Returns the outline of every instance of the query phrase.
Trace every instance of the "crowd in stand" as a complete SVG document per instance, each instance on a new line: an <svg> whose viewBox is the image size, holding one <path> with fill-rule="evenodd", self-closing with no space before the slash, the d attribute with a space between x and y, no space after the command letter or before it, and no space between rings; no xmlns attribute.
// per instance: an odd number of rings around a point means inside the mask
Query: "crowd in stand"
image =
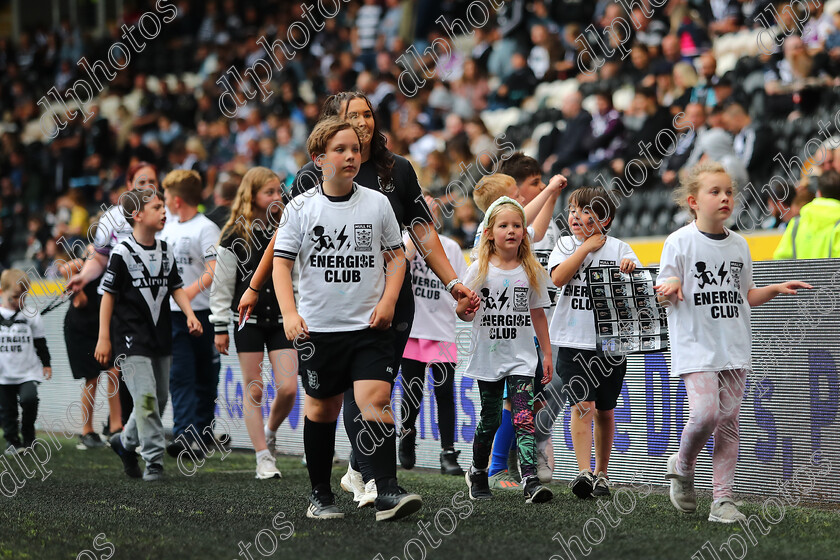
<svg viewBox="0 0 840 560"><path fill-rule="evenodd" d="M326 19L313 10L315 25L305 45L272 76L270 99L253 98L230 119L219 110L220 78L233 66L239 73L269 55L258 40L287 39L292 23L303 20L303 5L279 0L176 2L177 16L111 81L90 108L92 118L76 117L52 140L41 131L39 100L53 87L62 92L85 74L77 61L104 59L123 22L132 26L154 3L137 1L103 38L67 21L24 29L16 40L0 38L0 264L6 268L14 262L34 266L41 276L59 276L50 264L87 231L103 207L117 202L111 192L125 183L125 170L138 161L154 161L162 171L196 169L205 181L204 208L228 204L244 172L256 165L272 168L289 188L297 170L308 160L303 145L325 98L336 91L359 89L369 95L393 152L407 157L415 164L422 187L434 196L446 195L449 182L459 179L470 188L482 173L473 165L463 178L465 164L490 161L502 150L493 133L493 111L517 108L531 114L546 107L537 94L539 86L574 79L578 87L563 97L556 121L541 138L508 134L506 140L538 157L546 177L559 172L587 183L599 172L621 175L628 161L641 159L651 170L646 188L673 187L682 168L705 158L721 162L740 185L765 183L773 170L772 157L781 151L786 160L802 151L805 141L780 145L768 122L810 123L833 108L840 66L840 2L720 1L670 0L657 9L648 1L513 0L502 2L485 26L467 25L467 3L442 0L367 0L343 4L337 17ZM434 75L412 96L400 88L410 46L420 53L437 38L451 45L451 56L436 62L427 52L422 62ZM805 204L816 183L795 167L786 187L777 185L773 213L762 225L777 228L792 217L774 209ZM470 245L481 215L467 198L443 228L463 245ZM653 142L658 132L690 122L694 130L662 156L641 156L638 143ZM720 48L727 40L766 28L778 41L765 40L773 52L747 49L733 59ZM840 170L840 150L828 153L814 170ZM582 61L593 62L592 55L603 57L596 72L582 72ZM614 54L580 52L587 46L604 43ZM452 29L470 32L455 41ZM625 30L615 25L619 17L630 24ZM253 86L247 85L238 95L252 94Z"/></svg>

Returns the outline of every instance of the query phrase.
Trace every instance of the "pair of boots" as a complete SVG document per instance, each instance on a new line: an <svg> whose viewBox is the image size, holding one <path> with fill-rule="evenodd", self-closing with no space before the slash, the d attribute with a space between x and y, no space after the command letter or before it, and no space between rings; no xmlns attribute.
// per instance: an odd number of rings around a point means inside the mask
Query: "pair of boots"
<svg viewBox="0 0 840 560"><path fill-rule="evenodd" d="M410 429L404 431L400 439L399 448L399 459L402 467L407 470L412 469L416 463L415 447L416 447L416 429ZM440 455L441 474L460 476L464 474L463 468L462 470L457 461L460 452L451 448L447 449L443 449Z"/></svg>

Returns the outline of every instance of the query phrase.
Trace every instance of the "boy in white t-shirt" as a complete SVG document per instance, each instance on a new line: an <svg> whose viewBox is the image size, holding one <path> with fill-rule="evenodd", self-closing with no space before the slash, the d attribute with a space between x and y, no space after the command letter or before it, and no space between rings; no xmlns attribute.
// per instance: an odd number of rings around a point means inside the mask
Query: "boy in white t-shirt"
<svg viewBox="0 0 840 560"><path fill-rule="evenodd" d="M7 269L0 276L0 362L0 421L8 447L7 454L31 447L35 440L35 422L38 410L37 384L51 378L52 372L43 323L40 315L24 309L23 302L29 283L26 273L18 269ZM18 425L18 403L22 410L22 423Z"/></svg>
<svg viewBox="0 0 840 560"><path fill-rule="evenodd" d="M615 432L614 409L621 391L626 369L626 360L596 354L595 322L586 282L586 269L592 266L618 266L623 273L631 273L640 262L628 244L607 234L615 214L615 204L604 187L580 187L569 196L569 225L572 235L560 237L550 256L548 266L554 285L559 287L555 309L549 328L551 344L557 346L556 372L558 380L544 390L545 407L537 417L538 438L545 441L562 406L563 394L569 406L573 406L570 431L580 473L569 485L577 497L582 498L610 495L607 470ZM595 424L595 475L590 469L593 440L592 433L593 420Z"/></svg>
<svg viewBox="0 0 840 560"><path fill-rule="evenodd" d="M361 164L360 142L353 126L337 117L322 118L307 141L307 150L324 175L316 193L299 195L286 205L276 234L273 278L288 340L309 340L300 355L299 368L305 391L304 445L311 486L307 517L318 519L344 518L330 487L337 419L345 391L352 386L359 406L362 428L357 439L359 450L368 454L378 493L374 503L377 521L399 519L420 509L423 499L398 487L396 475L396 436L390 404L393 352L393 333L391 325L406 266L399 226L387 197L376 191L357 186L353 181ZM292 287L292 269L296 259L300 267L300 305L296 305Z"/></svg>
<svg viewBox="0 0 840 560"><path fill-rule="evenodd" d="M212 282L216 261L215 245L219 241L220 230L214 223L198 211L197 207L201 200L202 183L200 175L196 171L174 170L164 178L163 184L166 207L177 220L167 222L159 237L167 242L174 255L175 263L184 285L184 291L191 301L191 306L203 329L201 336L191 336L187 324L187 317L170 297L172 328L172 359L169 384L173 410L173 437L175 441L166 448L169 455L175 458L188 446L199 440L213 446L213 429L220 364L220 357L214 346L214 330L209 318L209 288ZM186 432L191 425L194 430Z"/></svg>

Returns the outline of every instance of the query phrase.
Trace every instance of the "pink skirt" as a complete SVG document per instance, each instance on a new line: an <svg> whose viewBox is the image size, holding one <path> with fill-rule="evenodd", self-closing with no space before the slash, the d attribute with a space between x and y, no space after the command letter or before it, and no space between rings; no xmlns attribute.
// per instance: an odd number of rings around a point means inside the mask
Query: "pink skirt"
<svg viewBox="0 0 840 560"><path fill-rule="evenodd" d="M426 363L434 362L441 363L457 363L457 345L453 342L448 342L428 340L415 338L409 338L403 354L403 358Z"/></svg>

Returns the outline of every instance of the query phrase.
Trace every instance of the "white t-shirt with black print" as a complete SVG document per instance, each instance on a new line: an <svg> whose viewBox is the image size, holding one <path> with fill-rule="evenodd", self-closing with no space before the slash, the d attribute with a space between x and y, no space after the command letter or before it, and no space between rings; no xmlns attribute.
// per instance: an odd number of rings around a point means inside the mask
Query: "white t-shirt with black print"
<svg viewBox="0 0 840 560"><path fill-rule="evenodd" d="M579 269L567 284L558 288L553 316L549 326L550 344L569 348L591 350L596 350L596 336L594 315L586 281L586 270L593 266L619 266L622 259L628 258L641 267L640 261L628 244L616 238L608 236L605 243L599 250L587 255ZM551 271L570 257L583 242L574 235L560 237L549 258L548 270Z"/></svg>
<svg viewBox="0 0 840 560"><path fill-rule="evenodd" d="M548 270L548 264L551 253L555 247L559 238L561 237L561 231L553 220L551 220L543 238L538 242L532 241L532 249L539 263ZM546 310L546 317L550 323L556 304L556 298L557 288L550 282L548 289L549 297L552 303L551 307Z"/></svg>
<svg viewBox="0 0 840 560"><path fill-rule="evenodd" d="M200 212L192 218L184 222L167 222L160 235L160 239L165 240L173 252L178 271L185 286L189 286L199 279L205 272L207 262L216 260L216 250L215 245L219 242L220 232L219 227ZM190 303L193 311L209 310L209 288L200 291ZM180 308L170 297L170 311L180 312Z"/></svg>
<svg viewBox="0 0 840 560"><path fill-rule="evenodd" d="M720 240L711 239L698 230L694 221L668 236L662 252L658 282L674 276L681 279L684 301L677 301L667 314L671 353L671 376L702 371L718 371L728 369L750 368L751 357L750 307L747 299L748 291L754 288L752 261L747 242L742 236L727 230L727 238Z"/></svg>
<svg viewBox="0 0 840 560"><path fill-rule="evenodd" d="M103 290L116 295L112 325L113 355L171 356L171 318L168 300L171 292L184 286L174 262L174 253L165 241L156 240L153 246L141 246L132 235L112 249L102 284Z"/></svg>
<svg viewBox="0 0 840 560"><path fill-rule="evenodd" d="M410 263L415 307L414 319L410 337L418 339L449 342L455 342L455 311L456 302L437 276L429 267L418 249ZM440 241L446 255L458 278L463 279L467 271L466 261L460 246L451 238L440 235ZM407 233L404 239L407 240Z"/></svg>
<svg viewBox="0 0 840 560"><path fill-rule="evenodd" d="M385 285L384 252L396 250L402 246L400 229L388 199L382 194L374 190L360 187L354 183L352 193L345 197L327 197L319 184L317 195L301 194L286 205L277 233L274 249L274 256L292 260L299 259L300 273L299 289L300 295L298 310L311 332L340 332L361 330L369 327L371 315L382 296ZM403 275L405 270L398 270L397 274Z"/></svg>
<svg viewBox="0 0 840 560"><path fill-rule="evenodd" d="M464 353L466 358L465 376L484 381L496 381L512 375L533 376L538 363L537 352L534 342L535 333L530 314L530 309L545 308L550 305L547 289L550 280L544 277L541 287L531 287L524 269L521 265L511 270L505 270L489 265L487 278L481 286L473 286L478 274L478 262L474 261L468 269L464 283L478 294L482 302L472 323L469 346ZM459 358L463 358L459 348Z"/></svg>
<svg viewBox="0 0 840 560"><path fill-rule="evenodd" d="M43 365L36 352L34 339L46 337L41 315L37 314L31 316L24 310L16 312L4 307L0 307L0 384L5 385L21 384L30 381L44 382Z"/></svg>

